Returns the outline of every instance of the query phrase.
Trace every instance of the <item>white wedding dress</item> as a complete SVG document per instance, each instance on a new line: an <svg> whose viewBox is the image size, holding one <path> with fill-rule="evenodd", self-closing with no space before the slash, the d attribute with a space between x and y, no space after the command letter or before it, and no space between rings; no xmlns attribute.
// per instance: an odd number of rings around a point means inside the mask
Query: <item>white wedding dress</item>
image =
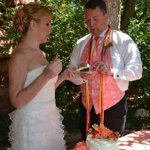
<svg viewBox="0 0 150 150"><path fill-rule="evenodd" d="M62 150L66 149L65 147L64 134L62 122L63 117L62 117L60 113L61 111L56 107L55 100L55 85L57 78L58 77L55 77L47 82L47 83L33 99L25 106L9 114L12 121L12 123L10 127L9 138L11 142L12 148L11 150ZM33 81L42 73L45 66L42 66L32 70L27 74L27 78L25 82L24 87L27 87Z"/></svg>

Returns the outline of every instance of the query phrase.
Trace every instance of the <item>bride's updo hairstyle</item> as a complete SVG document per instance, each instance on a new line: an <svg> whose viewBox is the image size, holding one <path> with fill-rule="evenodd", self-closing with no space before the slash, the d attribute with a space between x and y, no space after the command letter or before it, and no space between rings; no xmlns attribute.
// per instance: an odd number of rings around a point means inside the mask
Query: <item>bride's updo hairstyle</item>
<svg viewBox="0 0 150 150"><path fill-rule="evenodd" d="M52 12L49 8L38 3L35 3L31 2L33 3L29 3L18 9L14 17L13 18L13 25L17 31L23 33L21 34L25 34L27 31L31 20L36 20L34 21L39 22L41 18L42 17L48 15L52 17Z"/></svg>

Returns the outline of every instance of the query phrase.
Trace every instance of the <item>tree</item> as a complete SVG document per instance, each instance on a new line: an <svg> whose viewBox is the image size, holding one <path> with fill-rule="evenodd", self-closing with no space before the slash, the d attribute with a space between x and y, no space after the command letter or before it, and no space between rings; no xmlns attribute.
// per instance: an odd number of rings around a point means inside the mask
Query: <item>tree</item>
<svg viewBox="0 0 150 150"><path fill-rule="evenodd" d="M128 27L131 17L132 19L134 15L136 2L138 0L131 0L133 1L129 0L124 0L124 7L122 16L121 25L121 29L126 30L128 29Z"/></svg>
<svg viewBox="0 0 150 150"><path fill-rule="evenodd" d="M120 25L121 13L121 0L109 1L111 0L103 0L106 2L107 6L108 14L109 18L109 22L112 28L115 29L120 29Z"/></svg>

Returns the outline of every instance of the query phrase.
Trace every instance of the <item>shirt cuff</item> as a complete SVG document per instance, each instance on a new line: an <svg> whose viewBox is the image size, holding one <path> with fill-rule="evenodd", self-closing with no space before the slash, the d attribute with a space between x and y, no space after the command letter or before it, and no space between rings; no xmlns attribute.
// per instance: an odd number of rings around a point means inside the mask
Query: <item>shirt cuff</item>
<svg viewBox="0 0 150 150"><path fill-rule="evenodd" d="M120 72L122 71L119 71L119 69L114 68L110 69L112 70L113 76L116 80L117 79L127 80L126 75L124 75Z"/></svg>

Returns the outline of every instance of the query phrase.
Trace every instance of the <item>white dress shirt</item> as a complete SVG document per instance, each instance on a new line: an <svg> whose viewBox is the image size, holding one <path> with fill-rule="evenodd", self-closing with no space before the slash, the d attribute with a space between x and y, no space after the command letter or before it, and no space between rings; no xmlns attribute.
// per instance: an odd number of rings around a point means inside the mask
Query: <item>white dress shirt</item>
<svg viewBox="0 0 150 150"><path fill-rule="evenodd" d="M125 91L127 90L129 85L129 81L132 81L140 79L142 76L142 63L140 53L138 48L134 41L132 40L130 36L120 31L113 30L113 42L112 40L113 45L114 46L110 47L111 56L112 58L113 68L111 68L113 71L113 77L115 78L117 86L121 89L119 90ZM80 58L85 46L91 37L91 34L89 34L85 36L78 40L75 46L71 55L70 64L69 66L79 68L80 66ZM85 82L78 74L77 77L71 81L75 84L80 85L84 82ZM104 37L104 32L99 36Z"/></svg>

